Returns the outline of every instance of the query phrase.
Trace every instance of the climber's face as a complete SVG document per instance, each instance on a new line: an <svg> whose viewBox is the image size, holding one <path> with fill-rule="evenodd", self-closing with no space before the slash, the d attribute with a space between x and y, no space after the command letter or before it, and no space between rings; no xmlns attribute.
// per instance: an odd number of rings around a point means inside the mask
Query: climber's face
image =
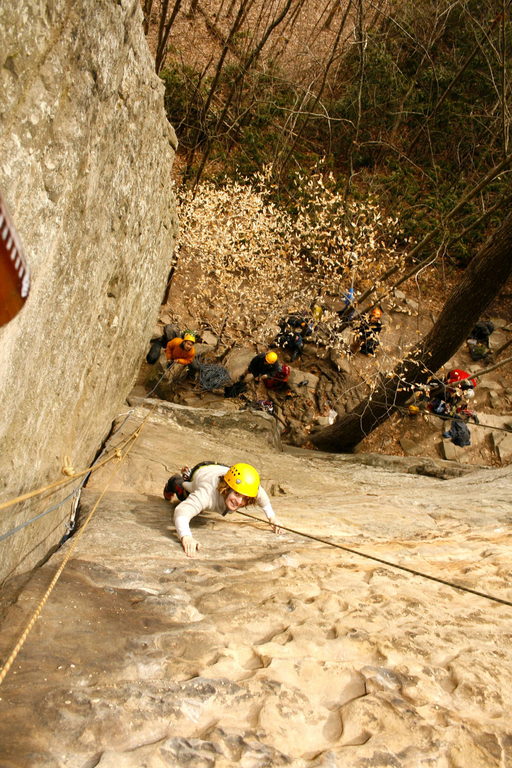
<svg viewBox="0 0 512 768"><path fill-rule="evenodd" d="M249 498L237 492L232 490L226 497L225 501L227 510L231 512L236 510L242 507L246 506L248 499Z"/></svg>
<svg viewBox="0 0 512 768"><path fill-rule="evenodd" d="M188 352L189 351L191 350L193 346L193 342L189 340L185 340L182 342L182 346L184 350Z"/></svg>

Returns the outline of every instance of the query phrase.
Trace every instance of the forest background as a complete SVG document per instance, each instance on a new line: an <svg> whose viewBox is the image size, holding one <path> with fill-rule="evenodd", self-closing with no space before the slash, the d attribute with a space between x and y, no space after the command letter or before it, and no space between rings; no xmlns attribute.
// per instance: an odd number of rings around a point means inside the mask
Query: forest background
<svg viewBox="0 0 512 768"><path fill-rule="evenodd" d="M175 257L189 264L191 314L214 313L226 339L234 342L242 336L263 344L277 318L288 310L320 301L333 308L349 287L354 289L360 308L366 299L378 300L409 274L420 275L428 292L437 291L442 304L483 242L506 221L512 204L510 130L512 24L510 0L420 0L414 3L396 0L177 0L143 0L145 30L155 55L155 68L164 81L167 114L178 135L177 192L181 208L182 236ZM398 360L406 358L409 348L399 349Z"/></svg>

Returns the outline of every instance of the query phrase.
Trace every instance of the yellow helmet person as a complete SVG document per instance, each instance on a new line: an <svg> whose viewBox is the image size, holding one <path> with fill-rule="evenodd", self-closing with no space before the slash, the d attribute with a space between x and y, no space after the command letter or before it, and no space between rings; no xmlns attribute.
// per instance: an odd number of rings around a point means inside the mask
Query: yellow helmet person
<svg viewBox="0 0 512 768"><path fill-rule="evenodd" d="M251 465L244 463L237 463L229 468L223 479L230 488L240 494L253 498L257 496L260 484L260 476L256 469Z"/></svg>

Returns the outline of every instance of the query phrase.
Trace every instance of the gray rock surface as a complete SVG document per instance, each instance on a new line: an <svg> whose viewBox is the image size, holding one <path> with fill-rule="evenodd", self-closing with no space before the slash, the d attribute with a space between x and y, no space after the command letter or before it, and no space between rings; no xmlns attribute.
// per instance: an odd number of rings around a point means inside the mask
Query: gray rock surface
<svg viewBox="0 0 512 768"><path fill-rule="evenodd" d="M0 765L28 768L167 768L173 766L211 767L375 768L505 768L511 764L512 616L510 607L386 565L382 559L511 602L509 571L512 468L473 471L454 465L464 476L445 480L410 473L416 459L379 456L380 466L367 456L337 456L290 447L285 454L268 446L265 432L243 429L231 416L167 405L152 411L139 406L120 420L107 448L108 453L147 419L125 460L97 471L83 495L81 520L97 506L89 524L33 575L14 603L10 592L3 592L0 656L6 658L65 555L69 562L0 690ZM252 461L259 468L285 532L274 535L256 508L251 513L259 519L205 514L191 524L203 548L198 558L187 559L175 538L171 505L160 497L165 479L178 468L204 459ZM450 464L430 459L433 472Z"/></svg>
<svg viewBox="0 0 512 768"><path fill-rule="evenodd" d="M0 4L0 188L22 240L32 272L32 291L20 314L0 330L0 501L60 478L64 462L76 469L86 467L110 429L111 421L133 384L156 319L159 300L171 263L175 231L174 203L169 183L176 138L163 113L163 85L157 78L142 30L140 4L135 0L76 2L27 0ZM43 558L65 532L70 509L68 503L17 534L15 546L11 539L0 543L0 579L17 567L26 569ZM1 512L0 534L40 513L49 504L33 502ZM60 495L69 495L69 486Z"/></svg>

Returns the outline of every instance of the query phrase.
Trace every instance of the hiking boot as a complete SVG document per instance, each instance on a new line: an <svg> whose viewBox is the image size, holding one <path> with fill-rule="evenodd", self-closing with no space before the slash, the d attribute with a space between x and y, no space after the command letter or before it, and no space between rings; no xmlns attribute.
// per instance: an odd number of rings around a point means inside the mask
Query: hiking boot
<svg viewBox="0 0 512 768"><path fill-rule="evenodd" d="M182 485L184 481L182 475L172 475L168 480L164 488L163 495L166 500L171 501L176 494L178 501L183 501L188 495Z"/></svg>

